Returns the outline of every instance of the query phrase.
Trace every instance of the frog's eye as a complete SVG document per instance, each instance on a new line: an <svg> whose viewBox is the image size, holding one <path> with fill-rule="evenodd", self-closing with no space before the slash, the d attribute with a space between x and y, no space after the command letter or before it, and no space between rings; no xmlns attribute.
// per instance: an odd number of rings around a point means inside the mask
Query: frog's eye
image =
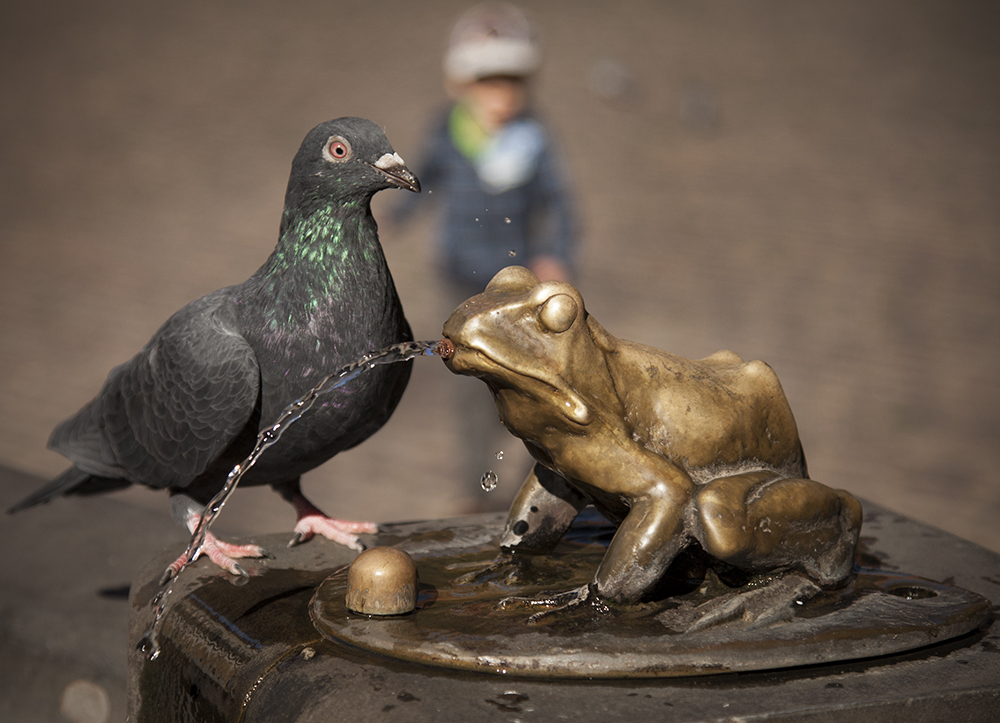
<svg viewBox="0 0 1000 723"><path fill-rule="evenodd" d="M570 296L566 294L555 294L544 303L539 311L538 317L544 327L553 332L558 333L568 330L578 315L578 307L576 301Z"/></svg>
<svg viewBox="0 0 1000 723"><path fill-rule="evenodd" d="M330 162L342 162L348 160L352 155L352 151L349 143L342 136L330 136L323 149L323 155L326 160Z"/></svg>

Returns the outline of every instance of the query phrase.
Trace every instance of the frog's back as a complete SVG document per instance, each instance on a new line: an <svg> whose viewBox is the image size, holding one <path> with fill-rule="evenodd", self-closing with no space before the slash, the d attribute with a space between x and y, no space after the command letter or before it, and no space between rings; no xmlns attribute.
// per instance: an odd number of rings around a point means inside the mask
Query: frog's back
<svg viewBox="0 0 1000 723"><path fill-rule="evenodd" d="M646 346L622 341L620 360L631 359L633 369L618 369L632 431L632 438L684 468L698 481L754 469L772 469L784 476L805 474L797 427L779 380L769 365L759 360L746 361L731 351L721 351L700 360L691 360Z"/></svg>

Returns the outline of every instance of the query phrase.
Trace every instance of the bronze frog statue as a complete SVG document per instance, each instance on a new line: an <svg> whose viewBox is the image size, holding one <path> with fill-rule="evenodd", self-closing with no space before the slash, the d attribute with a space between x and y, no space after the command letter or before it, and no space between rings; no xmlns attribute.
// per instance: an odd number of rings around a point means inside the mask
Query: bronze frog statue
<svg viewBox="0 0 1000 723"><path fill-rule="evenodd" d="M502 422L511 433L522 439L536 462L510 509L500 546L505 552L540 554L551 550L584 507L591 503L618 528L591 584L539 602L572 606L584 600L635 603L654 586L681 551L696 543L712 558L749 573L792 572L815 590L843 585L851 579L862 518L861 506L852 495L809 479L794 417L775 373L764 361L745 361L730 350L696 361L611 336L586 310L581 294L567 282L540 282L528 269L514 266L500 271L482 293L464 302L445 323L444 336L455 347L445 359L451 372L482 378L492 392ZM792 595L803 595L803 585L792 585Z"/></svg>

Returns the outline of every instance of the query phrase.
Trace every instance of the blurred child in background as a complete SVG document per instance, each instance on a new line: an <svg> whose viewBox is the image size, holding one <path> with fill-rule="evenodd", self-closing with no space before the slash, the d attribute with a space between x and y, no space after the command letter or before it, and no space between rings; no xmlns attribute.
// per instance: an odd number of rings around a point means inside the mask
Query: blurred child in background
<svg viewBox="0 0 1000 723"><path fill-rule="evenodd" d="M542 280L570 280L577 233L571 191L551 134L532 111L530 81L541 65L541 51L533 29L522 12L509 4L487 3L473 7L458 20L452 32L444 61L445 85L452 102L435 123L416 169L426 193L412 197L394 210L394 219L403 222L424 200L439 204L441 216L437 258L448 303L442 319L468 297L481 292L495 273L512 263L528 267ZM466 512L503 508L523 480L505 480L505 491L487 499L470 483L489 469L498 450L522 446L503 430L485 386L477 380L456 377L454 386L460 399L464 462L460 481L470 496Z"/></svg>

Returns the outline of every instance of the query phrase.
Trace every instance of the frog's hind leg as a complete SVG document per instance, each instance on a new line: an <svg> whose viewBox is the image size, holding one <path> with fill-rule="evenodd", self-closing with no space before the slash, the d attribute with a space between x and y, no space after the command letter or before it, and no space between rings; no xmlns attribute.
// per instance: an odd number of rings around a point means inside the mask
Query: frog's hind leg
<svg viewBox="0 0 1000 723"><path fill-rule="evenodd" d="M809 479L778 479L773 473L757 472L712 480L696 494L697 536L704 549L712 556L741 568L756 571L800 569L822 587L835 587L847 581L852 574L854 554L861 526L861 507L855 498L845 492L833 489Z"/></svg>
<svg viewBox="0 0 1000 723"><path fill-rule="evenodd" d="M822 589L810 580L798 573L789 573L780 576L764 586L727 594L711 599L693 610L683 620L679 615L675 621L667 617L668 613L662 614L665 623L675 628L679 625L678 632L694 633L721 625L739 628L756 628L765 627L792 619L798 606L820 593Z"/></svg>
<svg viewBox="0 0 1000 723"><path fill-rule="evenodd" d="M710 556L745 569L747 560L759 546L757 526L748 508L755 490L775 481L778 477L772 472L755 472L714 479L698 489L693 500L695 515L694 535L704 549Z"/></svg>
<svg viewBox="0 0 1000 723"><path fill-rule="evenodd" d="M799 566L802 570L824 587L835 587L846 583L853 575L856 550L859 539L863 516L862 508L858 500L845 491L823 487L828 493L836 497L838 509L836 514L825 523L832 529L840 532L828 547L815 556L807 556Z"/></svg>

